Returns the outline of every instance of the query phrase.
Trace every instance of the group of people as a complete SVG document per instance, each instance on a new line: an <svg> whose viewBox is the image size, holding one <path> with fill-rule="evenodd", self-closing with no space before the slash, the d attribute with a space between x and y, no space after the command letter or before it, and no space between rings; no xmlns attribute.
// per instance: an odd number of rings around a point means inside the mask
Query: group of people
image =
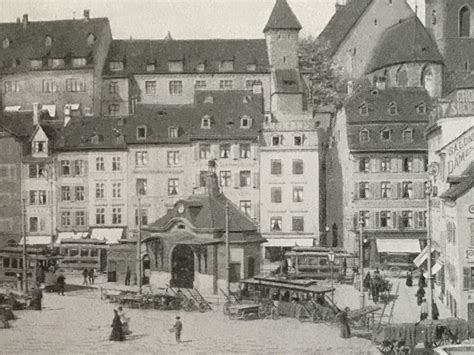
<svg viewBox="0 0 474 355"><path fill-rule="evenodd" d="M114 341L121 341L125 340L125 336L132 334L129 327L129 323L130 319L126 315L124 311L122 306L119 306L118 309L114 309L114 316L113 321L111 326L112 330L109 340Z"/></svg>
<svg viewBox="0 0 474 355"><path fill-rule="evenodd" d="M373 298L371 299L375 302L373 303L378 303L381 291L382 293L383 291L383 280L381 276L380 272L378 268L374 271L374 276L372 277L369 270L366 275L364 279L363 284L364 289L368 290L369 294L369 298Z"/></svg>
<svg viewBox="0 0 474 355"><path fill-rule="evenodd" d="M417 305L420 306L420 322L428 318L428 313L429 309L425 295L426 293L424 289L427 287L426 279L424 275L423 270L421 270L418 282L418 288L416 293L414 294L417 299ZM432 300L432 318L436 321L439 317L439 311L436 303ZM412 270L409 270L407 273L406 285L410 287L413 286L413 279Z"/></svg>
<svg viewBox="0 0 474 355"><path fill-rule="evenodd" d="M95 269L93 268L89 269L85 268L82 273L83 279L83 285L92 285L94 284L95 276Z"/></svg>

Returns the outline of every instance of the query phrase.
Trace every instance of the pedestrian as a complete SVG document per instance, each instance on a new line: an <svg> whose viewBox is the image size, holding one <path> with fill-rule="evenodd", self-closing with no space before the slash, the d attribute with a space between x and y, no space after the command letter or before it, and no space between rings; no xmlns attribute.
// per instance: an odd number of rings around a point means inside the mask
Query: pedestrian
<svg viewBox="0 0 474 355"><path fill-rule="evenodd" d="M413 277L411 269L407 272L406 281L406 286L411 287L413 284L413 280L412 276Z"/></svg>
<svg viewBox="0 0 474 355"><path fill-rule="evenodd" d="M417 305L419 306L421 305L425 295L425 291L423 287L421 286L419 286L417 291L415 295L417 298Z"/></svg>
<svg viewBox="0 0 474 355"><path fill-rule="evenodd" d="M370 288L371 280L371 275L369 270L366 275L364 279L363 284L364 289L368 289Z"/></svg>
<svg viewBox="0 0 474 355"><path fill-rule="evenodd" d="M438 320L439 318L439 311L437 306L435 302L433 300L432 305L432 316L433 320Z"/></svg>
<svg viewBox="0 0 474 355"><path fill-rule="evenodd" d="M95 270L94 268L90 268L88 272L88 276L89 284L93 285L94 284L95 274Z"/></svg>
<svg viewBox="0 0 474 355"><path fill-rule="evenodd" d="M89 273L87 268L85 268L82 273L83 277L83 285L88 285L88 277Z"/></svg>
<svg viewBox="0 0 474 355"><path fill-rule="evenodd" d="M425 298L424 298L421 304L420 313L420 321L422 321L428 318L428 306Z"/></svg>
<svg viewBox="0 0 474 355"><path fill-rule="evenodd" d="M380 277L380 272L378 266L374 272L375 278L378 274Z"/></svg>
<svg viewBox="0 0 474 355"><path fill-rule="evenodd" d="M421 268L420 273L418 284L419 287L424 287L422 288L426 287L426 280L423 272L423 268L422 270Z"/></svg>
<svg viewBox="0 0 474 355"><path fill-rule="evenodd" d="M342 267L342 274L345 278L347 271L347 262L346 258L343 258Z"/></svg>
<svg viewBox="0 0 474 355"><path fill-rule="evenodd" d="M181 321L179 316L177 316L176 319L176 321L172 329L174 330L175 334L176 342L179 343L180 343L181 339L181 335L183 327L183 325Z"/></svg>
<svg viewBox="0 0 474 355"><path fill-rule="evenodd" d="M127 266L127 269L125 277L125 285L129 286L130 285L131 271L129 266Z"/></svg>
<svg viewBox="0 0 474 355"><path fill-rule="evenodd" d="M111 326L112 330L111 334L109 338L110 341L123 341L125 338L123 332L122 324L120 318L116 309L114 309L114 316L113 321Z"/></svg>
<svg viewBox="0 0 474 355"><path fill-rule="evenodd" d="M65 278L64 274L60 273L58 277L57 276L56 285L57 294L60 295L64 296L65 284Z"/></svg>
<svg viewBox="0 0 474 355"><path fill-rule="evenodd" d="M41 311L42 309L42 302L43 294L39 284L38 282L32 291L30 304L30 308L34 310L38 310Z"/></svg>
<svg viewBox="0 0 474 355"><path fill-rule="evenodd" d="M123 334L126 335L132 334L129 328L129 324L130 318L127 317L124 310L122 306L119 306L118 309L118 314L120 318L122 325Z"/></svg>
<svg viewBox="0 0 474 355"><path fill-rule="evenodd" d="M351 333L348 314L350 310L348 306L346 308L337 314L336 317L338 320L340 324L340 334L341 338L350 338L351 334Z"/></svg>

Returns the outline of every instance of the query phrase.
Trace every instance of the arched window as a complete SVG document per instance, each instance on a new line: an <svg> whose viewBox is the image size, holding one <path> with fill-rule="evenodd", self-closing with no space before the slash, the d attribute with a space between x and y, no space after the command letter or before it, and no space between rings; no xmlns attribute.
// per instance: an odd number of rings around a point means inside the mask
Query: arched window
<svg viewBox="0 0 474 355"><path fill-rule="evenodd" d="M434 78L432 68L430 65L427 65L423 67L421 77L421 81L420 79L421 86L425 88L432 97L434 90Z"/></svg>
<svg viewBox="0 0 474 355"><path fill-rule="evenodd" d="M90 33L87 38L87 44L90 46L94 44L96 40L96 38L94 34L92 33Z"/></svg>
<svg viewBox="0 0 474 355"><path fill-rule="evenodd" d="M51 46L53 41L51 35L50 37L49 35L45 37L45 46L49 47L50 46Z"/></svg>
<svg viewBox="0 0 474 355"><path fill-rule="evenodd" d="M471 26L470 22L471 22L470 16L471 18L471 13L470 9L467 5L463 7L462 7L459 13L459 36L462 37L470 37L470 31Z"/></svg>
<svg viewBox="0 0 474 355"><path fill-rule="evenodd" d="M7 38L5 38L2 43L3 48L5 49L9 47L10 45L10 40Z"/></svg>
<svg viewBox="0 0 474 355"><path fill-rule="evenodd" d="M405 65L401 65L398 70L396 76L396 82L397 86L402 87L406 87L408 83L408 78L407 69Z"/></svg>

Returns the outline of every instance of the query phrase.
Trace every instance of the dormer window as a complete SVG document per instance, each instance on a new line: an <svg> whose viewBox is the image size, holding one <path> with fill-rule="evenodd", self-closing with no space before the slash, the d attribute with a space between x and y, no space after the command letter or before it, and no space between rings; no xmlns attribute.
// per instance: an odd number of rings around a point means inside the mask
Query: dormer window
<svg viewBox="0 0 474 355"><path fill-rule="evenodd" d="M362 103L359 107L359 111L360 115L367 116L368 114L368 107L367 103L363 102L365 103Z"/></svg>
<svg viewBox="0 0 474 355"><path fill-rule="evenodd" d="M170 72L183 72L183 61L179 60L180 61L177 60L173 61L169 61L168 64L168 68Z"/></svg>
<svg viewBox="0 0 474 355"><path fill-rule="evenodd" d="M303 136L301 135L295 135L293 138L294 146L302 146L303 144Z"/></svg>
<svg viewBox="0 0 474 355"><path fill-rule="evenodd" d="M155 63L148 63L146 66L146 71L149 72L153 72L156 70L156 66Z"/></svg>
<svg viewBox="0 0 474 355"><path fill-rule="evenodd" d="M196 68L197 72L204 72L205 70L205 63L199 63Z"/></svg>
<svg viewBox="0 0 474 355"><path fill-rule="evenodd" d="M98 144L103 142L104 140L104 139L103 135L97 134L93 135L90 139L90 142L93 144Z"/></svg>
<svg viewBox="0 0 474 355"><path fill-rule="evenodd" d="M369 142L370 138L370 134L369 130L365 129L362 129L359 134L360 142Z"/></svg>
<svg viewBox="0 0 474 355"><path fill-rule="evenodd" d="M388 111L390 115L398 115L398 108L397 104L392 102L393 103L390 103Z"/></svg>
<svg viewBox="0 0 474 355"><path fill-rule="evenodd" d="M224 72L229 72L234 70L234 61L232 60L224 60L220 62L219 71Z"/></svg>
<svg viewBox="0 0 474 355"><path fill-rule="evenodd" d="M47 151L47 145L46 141L34 141L32 146L32 150L34 154L41 153L46 153Z"/></svg>
<svg viewBox="0 0 474 355"><path fill-rule="evenodd" d="M136 135L137 139L146 139L147 135L147 127L145 126L138 126L136 130Z"/></svg>
<svg viewBox="0 0 474 355"><path fill-rule="evenodd" d="M381 134L381 140L384 141L390 141L391 139L391 130L387 129L383 129L380 134Z"/></svg>
<svg viewBox="0 0 474 355"><path fill-rule="evenodd" d="M252 72L256 71L257 65L253 63L249 63L248 65L247 63L247 71Z"/></svg>
<svg viewBox="0 0 474 355"><path fill-rule="evenodd" d="M112 71L122 71L124 69L124 65L123 61L113 61L109 62L109 70Z"/></svg>
<svg viewBox="0 0 474 355"><path fill-rule="evenodd" d="M420 114L426 114L428 110L427 107L428 106L424 103L422 103L417 106L417 113Z"/></svg>
<svg viewBox="0 0 474 355"><path fill-rule="evenodd" d="M203 101L203 103L208 104L213 104L214 100L213 96L206 96Z"/></svg>
<svg viewBox="0 0 474 355"><path fill-rule="evenodd" d="M178 128L176 127L169 127L168 132L168 137L171 138L178 138Z"/></svg>
<svg viewBox="0 0 474 355"><path fill-rule="evenodd" d="M7 38L5 38L2 43L3 48L5 49L9 47L10 45L10 40Z"/></svg>
<svg viewBox="0 0 474 355"><path fill-rule="evenodd" d="M241 118L241 128L250 128L252 124L252 120L248 115L247 117L246 115Z"/></svg>
<svg viewBox="0 0 474 355"><path fill-rule="evenodd" d="M45 45L46 47L50 47L52 44L53 40L51 36L46 36L45 39Z"/></svg>
<svg viewBox="0 0 474 355"><path fill-rule="evenodd" d="M83 67L87 65L87 59L83 57L78 57L80 58L72 58L72 66L77 68L78 67Z"/></svg>
<svg viewBox="0 0 474 355"><path fill-rule="evenodd" d="M87 37L87 45L91 46L92 45L95 43L96 39L95 35L92 33L90 33Z"/></svg>
<svg viewBox="0 0 474 355"><path fill-rule="evenodd" d="M282 136L280 135L275 135L273 136L272 137L272 146L278 146L282 144Z"/></svg>
<svg viewBox="0 0 474 355"><path fill-rule="evenodd" d="M404 142L412 142L413 140L413 129L409 128L405 128L402 134L403 143Z"/></svg>
<svg viewBox="0 0 474 355"><path fill-rule="evenodd" d="M65 62L64 59L60 58L55 58L53 59L49 59L48 62L48 66L52 68L59 68L64 67Z"/></svg>
<svg viewBox="0 0 474 355"><path fill-rule="evenodd" d="M42 68L42 66L43 64L41 59L33 59L31 60L30 61L30 65L32 69L38 69Z"/></svg>
<svg viewBox="0 0 474 355"><path fill-rule="evenodd" d="M201 128L206 129L210 129L211 127L211 117L207 115L201 119Z"/></svg>

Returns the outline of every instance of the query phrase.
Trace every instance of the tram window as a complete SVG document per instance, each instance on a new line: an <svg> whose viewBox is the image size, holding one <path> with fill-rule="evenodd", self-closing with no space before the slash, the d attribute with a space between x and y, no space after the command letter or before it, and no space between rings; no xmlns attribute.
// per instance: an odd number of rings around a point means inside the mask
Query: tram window
<svg viewBox="0 0 474 355"><path fill-rule="evenodd" d="M10 266L10 258L3 258L3 267L5 268L9 268Z"/></svg>
<svg viewBox="0 0 474 355"><path fill-rule="evenodd" d="M23 260L21 259L19 259L19 268L22 269L23 267Z"/></svg>
<svg viewBox="0 0 474 355"><path fill-rule="evenodd" d="M81 249L80 252L80 256L83 257L88 257L89 255L89 250L87 249Z"/></svg>
<svg viewBox="0 0 474 355"><path fill-rule="evenodd" d="M12 258L14 259L11 259L11 268L18 268L18 260L16 258Z"/></svg>
<svg viewBox="0 0 474 355"><path fill-rule="evenodd" d="M325 258L321 258L320 261L320 266L324 266L328 265L328 260Z"/></svg>
<svg viewBox="0 0 474 355"><path fill-rule="evenodd" d="M98 249L92 249L90 252L90 256L93 257L97 257L98 255Z"/></svg>
<svg viewBox="0 0 474 355"><path fill-rule="evenodd" d="M77 249L70 249L70 255L71 257L79 255L79 250Z"/></svg>

